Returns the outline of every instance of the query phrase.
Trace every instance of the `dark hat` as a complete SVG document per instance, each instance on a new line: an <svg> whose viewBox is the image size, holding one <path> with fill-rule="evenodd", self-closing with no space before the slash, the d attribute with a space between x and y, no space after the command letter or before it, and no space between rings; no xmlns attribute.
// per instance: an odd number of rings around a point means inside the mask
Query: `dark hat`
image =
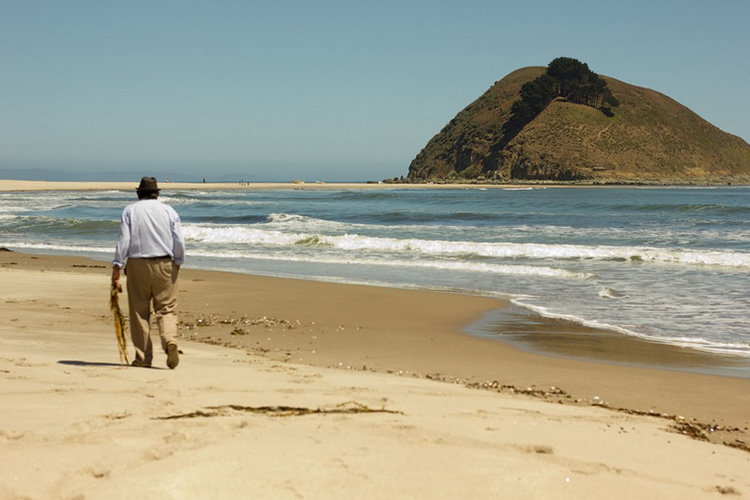
<svg viewBox="0 0 750 500"><path fill-rule="evenodd" d="M140 185L136 189L137 191L146 193L147 192L158 192L160 191L158 187L156 178L152 177L143 177L140 182Z"/></svg>

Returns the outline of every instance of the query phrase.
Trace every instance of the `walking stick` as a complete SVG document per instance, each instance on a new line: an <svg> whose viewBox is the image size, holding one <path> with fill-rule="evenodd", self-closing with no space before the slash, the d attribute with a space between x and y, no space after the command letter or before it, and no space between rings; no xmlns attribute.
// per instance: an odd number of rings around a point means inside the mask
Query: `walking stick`
<svg viewBox="0 0 750 500"><path fill-rule="evenodd" d="M127 347L125 335L125 319L121 311L119 304L119 294L122 290L121 286L113 282L111 287L110 304L110 308L113 312L115 329L121 363L127 365L129 364L127 353Z"/></svg>

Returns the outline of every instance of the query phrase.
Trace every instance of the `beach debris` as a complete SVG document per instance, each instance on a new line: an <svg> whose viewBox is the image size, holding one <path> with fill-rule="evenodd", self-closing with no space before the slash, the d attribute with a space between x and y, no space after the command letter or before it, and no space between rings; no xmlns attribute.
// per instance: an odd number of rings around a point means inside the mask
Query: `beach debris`
<svg viewBox="0 0 750 500"><path fill-rule="evenodd" d="M750 446L744 441L740 439L735 439L734 441L730 442L724 442L725 445L734 448L748 452L750 452Z"/></svg>
<svg viewBox="0 0 750 500"><path fill-rule="evenodd" d="M344 414L377 413L402 414L402 412L386 409L384 406L379 409L375 408L371 408L355 401L349 401L327 408L322 407L316 408L311 408L287 406L256 406L258 407L228 404L230 405L210 406L204 409L188 413L154 418L157 420L170 420L188 418L211 417L230 416L237 413L247 413L262 414L274 417L285 417L300 416L318 414Z"/></svg>
<svg viewBox="0 0 750 500"><path fill-rule="evenodd" d="M536 454L554 454L554 451L552 447L544 445L535 445L531 447L530 447L529 451Z"/></svg>
<svg viewBox="0 0 750 500"><path fill-rule="evenodd" d="M540 398L561 397L569 398L570 396L563 390L555 386L551 386L547 389L538 389L532 385L525 388L520 388L516 386L507 384L501 384L496 380L478 383L465 383L466 387L475 389L496 390L494 391L515 394L521 394ZM435 380L435 377L427 376Z"/></svg>
<svg viewBox="0 0 750 500"><path fill-rule="evenodd" d="M682 434L687 435L695 439L707 441L709 440L707 432L714 432L716 429L705 424L687 422L681 421L673 425L672 428L676 431Z"/></svg>
<svg viewBox="0 0 750 500"><path fill-rule="evenodd" d="M121 285L112 283L110 297L110 308L113 313L115 330L121 364L128 365L127 346L125 335L125 319L120 308L119 301L119 295L122 291Z"/></svg>
<svg viewBox="0 0 750 500"><path fill-rule="evenodd" d="M723 440L722 438L732 434L743 433L742 429L735 427L713 423L709 424L700 422L694 418L689 421L684 416L658 412L654 410L641 410L618 407L608 407L610 410L629 415L646 416L669 420L673 422L669 427L670 431L678 433L697 440L711 442L721 444L744 451L750 452L750 446L743 440L738 438L732 441ZM747 427L743 432L747 433Z"/></svg>
<svg viewBox="0 0 750 500"><path fill-rule="evenodd" d="M489 390L511 394L520 394L548 400L557 399L559 403L563 399L567 399L576 404L586 404L630 415L653 417L672 421L669 430L698 440L718 443L750 453L750 446L743 439L735 439L731 441L722 440L721 436L742 432L741 428L722 425L701 423L694 419L690 422L683 415L674 415L653 410L641 410L611 406L599 396L595 396L592 401L585 398L576 398L572 401L572 396L560 388L552 386L548 389L538 389L533 386L522 388L493 380L479 383L465 383L464 385L469 388ZM428 379L444 382L449 382L450 380L439 375L426 375Z"/></svg>
<svg viewBox="0 0 750 500"><path fill-rule="evenodd" d="M594 396L591 405L594 406L605 407L609 407L609 403L598 396Z"/></svg>
<svg viewBox="0 0 750 500"><path fill-rule="evenodd" d="M729 487L717 486L716 487L717 492L718 492L723 495L731 495L740 496L741 494L734 488L730 486Z"/></svg>
<svg viewBox="0 0 750 500"><path fill-rule="evenodd" d="M695 439L705 441L710 441L711 435L718 432L727 433L741 432L739 428L726 426L715 424L709 424L697 422L690 422L674 418L675 422L671 426L672 430ZM736 439L732 442L724 442L725 445L746 451L750 451L750 447L741 439Z"/></svg>
<svg viewBox="0 0 750 500"><path fill-rule="evenodd" d="M297 320L296 324L284 319L263 316L258 318L236 317L223 316L216 314L211 314L206 316L202 315L192 320L187 319L180 321L180 324L189 330L198 327L207 327L219 325L256 327L258 326L271 329L275 327L280 327L292 330L301 324Z"/></svg>

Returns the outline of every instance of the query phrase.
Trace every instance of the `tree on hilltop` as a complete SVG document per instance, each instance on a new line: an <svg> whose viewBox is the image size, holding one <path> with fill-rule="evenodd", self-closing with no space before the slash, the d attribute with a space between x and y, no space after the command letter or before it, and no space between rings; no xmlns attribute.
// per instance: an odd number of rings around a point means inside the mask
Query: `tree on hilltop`
<svg viewBox="0 0 750 500"><path fill-rule="evenodd" d="M524 84L520 92L521 98L513 103L509 120L502 126L506 143L520 132L522 128L546 108L553 99L561 97L569 101L594 107L599 109L609 116L613 115L611 109L619 105L619 101L613 96L606 82L594 72L589 69L588 65L573 58L559 57L550 62L544 74Z"/></svg>
<svg viewBox="0 0 750 500"><path fill-rule="evenodd" d="M524 84L523 84L520 91L521 99L514 102L511 108L511 116L503 128L507 135L506 129L515 131L514 135L526 124L532 120L547 107L557 94L557 82L546 73Z"/></svg>

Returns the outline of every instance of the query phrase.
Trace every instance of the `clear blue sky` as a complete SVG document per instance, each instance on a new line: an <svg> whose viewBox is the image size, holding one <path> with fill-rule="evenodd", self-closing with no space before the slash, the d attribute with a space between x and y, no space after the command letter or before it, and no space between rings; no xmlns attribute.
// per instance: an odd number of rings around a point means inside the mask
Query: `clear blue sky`
<svg viewBox="0 0 750 500"><path fill-rule="evenodd" d="M558 56L574 57L589 64L593 71L668 94L723 130L750 141L750 1L742 0L525 1L390 1L60 0L0 0L0 168L41 168L79 172L128 171L183 171L206 176L240 172L247 180L367 180L406 175L411 159L454 115L509 72L524 66L545 65Z"/></svg>

